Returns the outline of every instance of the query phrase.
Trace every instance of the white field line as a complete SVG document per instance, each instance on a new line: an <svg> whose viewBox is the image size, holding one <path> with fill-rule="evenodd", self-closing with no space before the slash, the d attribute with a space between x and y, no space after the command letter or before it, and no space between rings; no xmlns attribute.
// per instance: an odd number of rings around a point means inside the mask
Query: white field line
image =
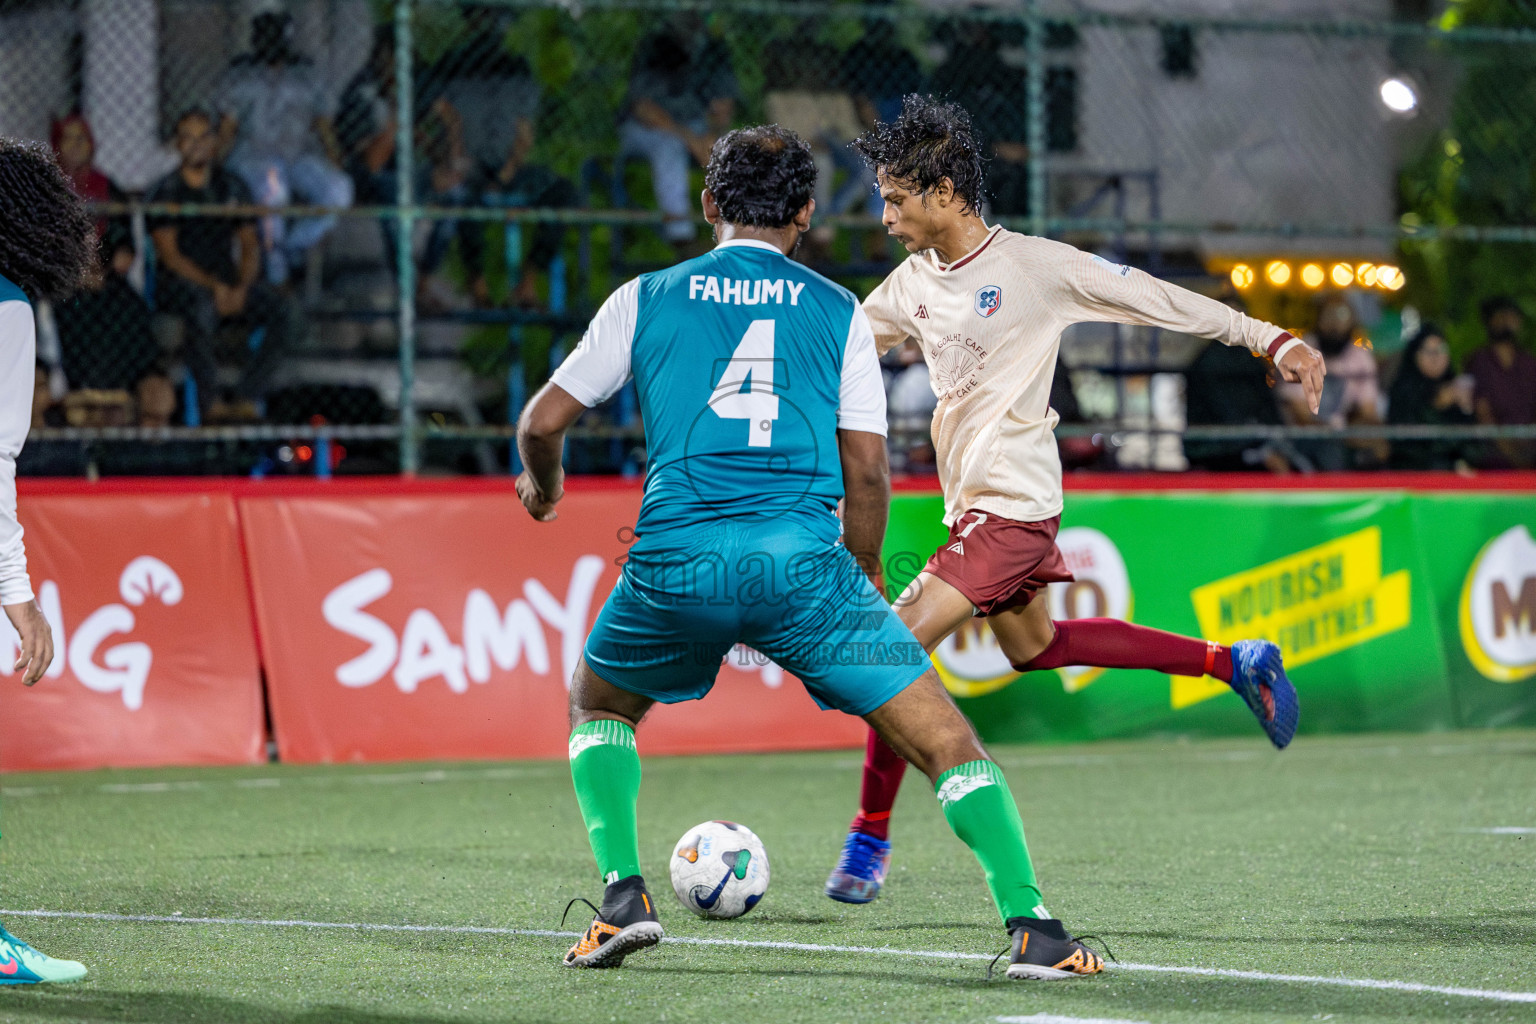
<svg viewBox="0 0 1536 1024"><path fill-rule="evenodd" d="M1499 827L1477 828L1469 828L1458 830L1465 833L1495 835L1527 835L1536 834L1536 827L1500 826Z"/></svg>
<svg viewBox="0 0 1536 1024"><path fill-rule="evenodd" d="M116 795L153 794L237 788L255 789L294 786L383 785L491 780L536 776L552 770L564 771L564 762L555 760L484 769L443 769L339 775L304 775L216 780L185 779L126 783L106 783L95 787L94 792ZM1416 756L1459 756L1469 754L1536 753L1536 746L1529 741L1502 741L1489 744L1445 744L1406 748L1398 745L1339 746L1327 748L1327 754L1397 756L1412 752ZM1017 769L1103 765L1132 762L1151 755L1162 756L1163 751L1112 753L1036 754L1002 758L1006 768ZM1198 762L1239 762L1279 757L1266 749L1249 750L1186 751L1186 759ZM64 786L47 784L13 786L0 784L4 797L50 796L65 793ZM833 763L836 768L857 768L862 762L850 760Z"/></svg>
<svg viewBox="0 0 1536 1024"><path fill-rule="evenodd" d="M574 938L582 934L572 931L469 926L354 923L283 919L279 920L120 914L42 910L0 910L1 916L102 921L106 922L276 927L367 932L494 935L511 937ZM1445 995L1504 1002L1536 1004L1536 992L1492 990L1401 981L1284 974L1244 970L1157 965L1121 962L1107 965L1113 970L1230 978L1254 981L1284 982L1424 994ZM668 936L662 942L681 945L900 956L942 960L992 960L990 955L981 953L773 941Z"/></svg>
<svg viewBox="0 0 1536 1024"><path fill-rule="evenodd" d="M89 791L113 795L151 794L216 790L232 787L242 789L266 789L292 786L379 785L417 784L514 779L566 771L565 762L550 761L483 769L426 770L357 774L327 774L240 778L225 780L176 780L102 784ZM4 797L25 797L61 794L65 788L59 785L17 786L0 785Z"/></svg>
<svg viewBox="0 0 1536 1024"><path fill-rule="evenodd" d="M1045 1013L1039 1013L1026 1016L1000 1016L995 1018L996 1024L1147 1024L1147 1022L1126 1019L1086 1018Z"/></svg>

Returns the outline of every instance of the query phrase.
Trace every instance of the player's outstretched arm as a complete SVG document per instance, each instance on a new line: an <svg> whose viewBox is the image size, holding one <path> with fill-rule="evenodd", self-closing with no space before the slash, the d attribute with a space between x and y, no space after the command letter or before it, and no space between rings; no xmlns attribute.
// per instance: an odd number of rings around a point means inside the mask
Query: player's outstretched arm
<svg viewBox="0 0 1536 1024"><path fill-rule="evenodd" d="M1160 327L1243 347L1275 360L1285 380L1302 385L1310 409L1318 411L1325 371L1321 357L1283 328L1251 317L1222 303L1128 266L1115 265L1089 253L1056 243L1047 243L1058 247L1063 256L1053 265L1046 291L1053 295L1052 308L1066 324L1091 321L1114 322Z"/></svg>
<svg viewBox="0 0 1536 1024"><path fill-rule="evenodd" d="M518 449L525 468L516 481L517 494L531 516L542 523L558 518L554 507L563 496L563 469L561 465L565 433L588 408L557 384L550 383L545 385L528 405L519 420L517 439Z"/></svg>
<svg viewBox="0 0 1536 1024"><path fill-rule="evenodd" d="M889 514L890 484L886 441L884 435L864 431L839 429L837 433L845 490L844 518L844 544L879 592L884 594L881 552Z"/></svg>

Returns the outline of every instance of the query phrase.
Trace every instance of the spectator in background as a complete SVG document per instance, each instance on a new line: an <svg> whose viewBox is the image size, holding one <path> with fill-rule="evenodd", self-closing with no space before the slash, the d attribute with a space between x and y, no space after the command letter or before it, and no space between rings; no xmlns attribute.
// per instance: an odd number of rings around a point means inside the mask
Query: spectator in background
<svg viewBox="0 0 1536 1024"><path fill-rule="evenodd" d="M1340 293L1326 297L1319 307L1316 329L1303 340L1323 355L1326 373L1318 414L1311 414L1300 385L1282 383L1276 391L1289 422L1299 425L1320 425L1342 428L1347 426L1381 424L1378 368L1366 341L1357 338L1358 321L1348 298ZM1386 462L1390 452L1388 443L1382 439L1304 441L1296 447L1319 471L1335 471L1378 466Z"/></svg>
<svg viewBox="0 0 1536 1024"><path fill-rule="evenodd" d="M277 207L296 201L322 206L349 207L354 199L353 181L341 169L342 156L333 131L333 107L321 79L311 63L292 49L293 19L286 13L268 13L256 15L251 22L251 51L235 59L217 89L216 107L220 145L231 169L241 176L262 206ZM321 241L336 225L335 215L297 219L290 227L278 216L263 221L261 242L266 258L267 279L273 284L286 283L291 266L301 265L306 251Z"/></svg>
<svg viewBox="0 0 1536 1024"><path fill-rule="evenodd" d="M1004 62L999 52L1001 45L996 26L984 21L966 21L957 26L961 37L954 43L946 60L933 72L932 87L936 95L957 102L969 112L975 125L985 136L990 163L986 172L992 214L1001 215L1026 215L1028 211L1028 167L1027 72Z"/></svg>
<svg viewBox="0 0 1536 1024"><path fill-rule="evenodd" d="M185 322L184 358L197 387L199 415L215 418L242 418L251 416L253 409L234 409L219 393L215 338L221 324L238 323L264 329L253 347L246 343L240 347L241 374L235 392L240 403L253 405L263 397L267 383L293 335L292 305L278 290L260 280L261 249L254 221L242 215L158 218L149 223L158 263L156 290L159 309L181 316ZM179 168L154 186L148 197L152 203L191 203L227 206L249 205L252 197L244 182L215 163L218 144L210 114L199 109L184 113L176 125L175 144L182 160Z"/></svg>
<svg viewBox="0 0 1536 1024"><path fill-rule="evenodd" d="M1536 357L1519 346L1524 320L1523 310L1512 298L1496 297L1483 302L1481 313L1488 344L1471 356L1466 368L1475 381L1475 414L1480 423L1495 425L1536 424ZM1536 442L1500 439L1492 446L1488 460L1489 468L1529 468L1536 464Z"/></svg>
<svg viewBox="0 0 1536 1024"><path fill-rule="evenodd" d="M1473 424L1473 383L1470 377L1458 377L1453 368L1449 346L1443 334L1432 324L1424 324L1406 346L1400 357L1399 369L1389 392L1388 415L1390 423L1447 426L1463 426ZM1392 463L1395 468L1417 470L1464 468L1469 464L1465 442L1440 440L1400 440L1393 445Z"/></svg>
<svg viewBox="0 0 1536 1024"><path fill-rule="evenodd" d="M75 112L53 122L50 133L52 146L57 160L79 196L90 203L123 202L127 198L123 191L94 165L95 150L94 137L89 124L82 114ZM127 216L119 215L112 218L102 217L97 219L97 233L104 243L109 227L115 227L122 232L130 231Z"/></svg>
<svg viewBox="0 0 1536 1024"><path fill-rule="evenodd" d="M432 85L462 120L473 191L480 204L503 208L564 208L576 205L579 196L571 182L532 160L542 90L525 58L508 50L507 30L511 13L492 4L476 3L465 7L467 40L437 61ZM521 251L508 251L509 272L515 279L511 294L516 305L535 306L539 300L536 272L548 274L566 232L562 224L546 222L531 226L531 244L525 260ZM461 253L470 276L471 292L479 304L490 304L483 255L485 222L467 221L459 231Z"/></svg>
<svg viewBox="0 0 1536 1024"><path fill-rule="evenodd" d="M684 246L693 240L697 232L692 220L693 200L689 187L690 160L706 166L713 143L731 125L739 92L727 50L705 39L695 40L673 28L648 36L639 45L631 75L626 111L620 126L620 162L631 156L644 158L651 166L656 201L665 218L664 237L675 245Z"/></svg>
<svg viewBox="0 0 1536 1024"><path fill-rule="evenodd" d="M1244 349L1213 343L1207 345L1185 371L1186 391L1186 422L1192 426L1281 426L1283 421L1273 390L1274 382L1269 362ZM1259 438L1184 440L1185 456L1193 467L1211 471L1266 471L1278 474L1313 468L1290 442ZM1223 301L1241 312L1247 312L1243 303L1233 295Z"/></svg>
<svg viewBox="0 0 1536 1024"><path fill-rule="evenodd" d="M894 21L879 19L866 24L864 34L844 55L838 63L844 85L853 98L858 119L867 131L880 123L894 123L900 115L903 96L928 91L927 79L912 52L899 42ZM834 203L840 211L855 209L855 189L868 217L880 218L883 214L883 201L874 185L874 176L850 146L832 150L838 164L847 172L846 182L836 195ZM871 232L864 242L865 252L871 255L888 254L890 244L883 227Z"/></svg>
<svg viewBox="0 0 1536 1024"><path fill-rule="evenodd" d="M125 278L136 257L129 236L116 224L109 229L103 245L104 267L100 278L87 284L86 289L57 307L55 314L64 374L72 392L120 393L122 404L144 406L146 394L161 395L170 390L169 381L159 367L160 349L151 328L151 313L144 300Z"/></svg>
<svg viewBox="0 0 1536 1024"><path fill-rule="evenodd" d="M398 198L396 56L393 25L377 25L369 60L343 91L335 130L358 194L367 204L394 205ZM468 168L460 117L432 87L417 61L414 121L419 171L414 188L418 201L433 205L465 206L469 201ZM419 267L417 300L426 304L428 282L445 259L457 225L452 219L433 222ZM393 272L397 259L399 222L388 216L380 222L389 269ZM430 138L431 146L420 144Z"/></svg>

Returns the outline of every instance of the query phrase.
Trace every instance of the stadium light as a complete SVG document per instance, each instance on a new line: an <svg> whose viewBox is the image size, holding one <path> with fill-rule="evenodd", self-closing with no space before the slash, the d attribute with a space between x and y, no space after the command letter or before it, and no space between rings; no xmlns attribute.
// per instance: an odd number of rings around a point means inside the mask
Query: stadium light
<svg viewBox="0 0 1536 1024"><path fill-rule="evenodd" d="M1406 283L1404 274L1398 267L1389 265L1380 265L1375 272L1378 286L1390 291L1399 291Z"/></svg>
<svg viewBox="0 0 1536 1024"><path fill-rule="evenodd" d="M1377 266L1371 263L1366 262L1358 265L1355 269L1355 278L1358 284L1364 287L1374 287L1377 282Z"/></svg>
<svg viewBox="0 0 1536 1024"><path fill-rule="evenodd" d="M1252 267L1242 262L1234 266L1230 273L1230 278L1233 285L1240 290L1250 288L1253 284L1256 276Z"/></svg>
<svg viewBox="0 0 1536 1024"><path fill-rule="evenodd" d="M1330 276L1335 286L1341 288L1349 286L1354 280L1354 270L1348 263L1335 263L1331 269Z"/></svg>
<svg viewBox="0 0 1536 1024"><path fill-rule="evenodd" d="M1291 266L1284 261L1276 260L1268 263L1265 268L1265 276L1270 283L1277 287L1283 287L1290 281L1292 274Z"/></svg>
<svg viewBox="0 0 1536 1024"><path fill-rule="evenodd" d="M1395 114L1410 116L1416 112L1419 102L1417 91L1411 82L1405 76L1395 75L1383 80L1379 86L1379 96L1384 106Z"/></svg>
<svg viewBox="0 0 1536 1024"><path fill-rule="evenodd" d="M1318 263L1308 263L1301 268L1300 275L1302 283L1308 288L1315 289L1321 286L1326 277L1324 270Z"/></svg>

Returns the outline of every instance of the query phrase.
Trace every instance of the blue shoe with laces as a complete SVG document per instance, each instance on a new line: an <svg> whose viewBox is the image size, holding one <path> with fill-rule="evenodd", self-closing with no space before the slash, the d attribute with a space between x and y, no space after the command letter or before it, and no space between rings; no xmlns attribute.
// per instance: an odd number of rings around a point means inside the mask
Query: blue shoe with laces
<svg viewBox="0 0 1536 1024"><path fill-rule="evenodd" d="M890 860L890 843L857 831L850 831L845 840L840 860L828 879L825 888L825 895L836 901L853 904L863 904L873 901L880 893Z"/></svg>
<svg viewBox="0 0 1536 1024"><path fill-rule="evenodd" d="M1276 748L1283 749L1290 743L1295 733L1299 717L1299 704L1295 688L1285 674L1280 650L1274 643L1263 640L1242 640L1232 644L1231 651L1234 671L1231 686L1245 701Z"/></svg>

